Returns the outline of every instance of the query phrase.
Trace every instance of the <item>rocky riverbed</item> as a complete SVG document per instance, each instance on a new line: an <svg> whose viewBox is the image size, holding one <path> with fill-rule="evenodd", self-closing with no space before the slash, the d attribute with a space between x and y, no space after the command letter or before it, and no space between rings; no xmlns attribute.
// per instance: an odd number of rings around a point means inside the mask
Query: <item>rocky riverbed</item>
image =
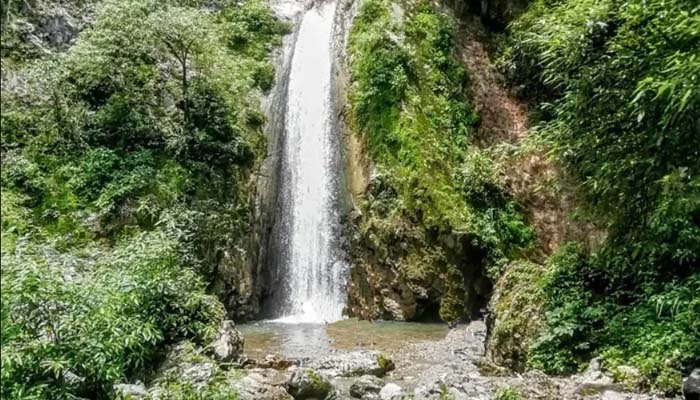
<svg viewBox="0 0 700 400"><path fill-rule="evenodd" d="M493 364L484 357L485 325L481 320L439 331L434 324L427 329L419 324L374 325L365 322L343 321L340 329L333 325L315 325L316 335L309 335L310 325L298 330L293 326L270 328L283 330L282 336L295 332L302 332L293 342L293 347L278 346L285 341L259 340L251 326L242 326L247 338L226 321L215 342L203 349L185 343L174 347L149 385L137 384L117 385L116 390L128 398L169 399L167 382L190 385L203 390L214 382L235 390L240 400L326 399L396 400L401 399L470 399L474 400L559 399L648 400L664 398L653 395L628 393L601 370L595 359L584 374L563 378L554 378L535 372L515 374ZM377 332L377 341L367 341L367 332ZM269 346L274 353L263 355L260 346ZM306 350L297 345L305 341L308 346ZM243 346L242 339L255 344ZM290 351L300 357L288 357ZM338 329L346 334L339 336ZM252 348L251 354L244 353Z"/></svg>

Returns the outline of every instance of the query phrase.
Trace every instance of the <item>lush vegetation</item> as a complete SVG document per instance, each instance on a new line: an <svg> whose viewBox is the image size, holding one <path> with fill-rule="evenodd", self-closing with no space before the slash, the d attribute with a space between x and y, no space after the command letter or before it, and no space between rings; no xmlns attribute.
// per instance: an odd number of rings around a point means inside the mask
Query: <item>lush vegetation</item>
<svg viewBox="0 0 700 400"><path fill-rule="evenodd" d="M396 269L409 281L436 289L440 318L448 321L460 319L480 304L476 288L464 286L476 281L482 263L494 266L531 244L532 233L520 214L518 205L510 198L497 168L490 155L470 145L470 129L479 121L468 103L466 72L455 55L455 22L445 13L426 2L409 5L402 17L392 16L391 3L384 0L366 0L362 4L350 35L351 73L353 84L350 96L352 127L363 137L367 153L377 165L377 171L361 205L363 217L357 234L361 243L354 247L375 249L373 256L384 269Z"/></svg>
<svg viewBox="0 0 700 400"><path fill-rule="evenodd" d="M548 330L532 348L532 365L555 373L572 372L593 355L602 354L610 370L623 363L637 366L644 376L635 386L672 392L679 389L681 373L700 363L700 225L700 126L697 119L700 112L700 9L696 1L534 0L527 12L512 24L503 55L503 66L512 80L542 102L538 139L573 177L581 184L587 216L608 234L602 247L591 250L573 242L550 260L543 288L546 300Z"/></svg>
<svg viewBox="0 0 700 400"><path fill-rule="evenodd" d="M261 127L264 120L257 103L258 93L271 87L275 72L266 57L286 28L260 3L131 0L101 2L93 22L67 52L50 54L20 65L3 62L2 129L2 393L4 399L103 397L110 393L113 383L142 374L160 358L165 345L187 338L199 343L210 339L223 315L223 306L205 290L230 252L244 249L251 231L251 173L265 147Z"/></svg>

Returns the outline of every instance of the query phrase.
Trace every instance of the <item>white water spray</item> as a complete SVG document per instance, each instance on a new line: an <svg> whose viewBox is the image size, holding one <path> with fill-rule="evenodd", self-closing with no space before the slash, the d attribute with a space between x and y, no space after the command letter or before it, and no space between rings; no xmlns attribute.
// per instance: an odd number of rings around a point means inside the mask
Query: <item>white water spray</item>
<svg viewBox="0 0 700 400"><path fill-rule="evenodd" d="M282 301L284 316L277 322L304 323L320 323L341 320L346 295L344 281L345 264L336 257L338 214L336 198L338 190L336 156L338 148L334 122L335 115L332 96L332 69L334 21L336 1L325 1L306 11L301 22L294 50L288 83L283 162L286 177L283 189L287 198L287 210L282 210L290 220L283 235L284 259L279 261L286 281Z"/></svg>

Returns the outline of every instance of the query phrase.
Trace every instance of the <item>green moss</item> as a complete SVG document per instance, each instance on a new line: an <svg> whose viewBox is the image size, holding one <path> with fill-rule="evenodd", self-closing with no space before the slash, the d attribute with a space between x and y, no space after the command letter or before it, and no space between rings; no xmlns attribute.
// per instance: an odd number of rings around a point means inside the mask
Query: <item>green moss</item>
<svg viewBox="0 0 700 400"><path fill-rule="evenodd" d="M488 343L488 353L496 363L521 372L527 366L529 347L541 333L544 324L543 317L544 296L541 289L543 270L542 266L526 261L516 261L505 267L494 288L493 296L491 300L490 307L492 313L489 317L492 325L491 332Z"/></svg>
<svg viewBox="0 0 700 400"><path fill-rule="evenodd" d="M333 388L328 381L322 378L319 374L314 371L309 371L308 373L311 381L311 385L310 390L316 393L327 393Z"/></svg>
<svg viewBox="0 0 700 400"><path fill-rule="evenodd" d="M365 140L368 153L376 164L379 175L374 178L364 198L358 202L363 214L351 236L356 241L352 246L360 264L370 264L385 270L397 271L402 287L416 285L427 289L429 309L439 308L440 318L451 321L460 319L478 309L485 301L473 286L484 273L484 265L515 255L532 242L532 232L526 225L517 205L510 199L494 164L487 154L469 147L470 131L478 119L470 107L466 89L467 75L456 55L455 40L456 25L452 18L427 2L408 4L401 22L393 20L390 0L364 0L350 34L350 73L353 83L350 94L350 125ZM415 317L434 317L421 314L420 309Z"/></svg>
<svg viewBox="0 0 700 400"><path fill-rule="evenodd" d="M393 361L384 354L380 353L377 357L377 362L379 367L385 372L392 371L395 367Z"/></svg>
<svg viewBox="0 0 700 400"><path fill-rule="evenodd" d="M495 400L524 400L525 396L518 390L514 388L508 387L499 387L496 393Z"/></svg>

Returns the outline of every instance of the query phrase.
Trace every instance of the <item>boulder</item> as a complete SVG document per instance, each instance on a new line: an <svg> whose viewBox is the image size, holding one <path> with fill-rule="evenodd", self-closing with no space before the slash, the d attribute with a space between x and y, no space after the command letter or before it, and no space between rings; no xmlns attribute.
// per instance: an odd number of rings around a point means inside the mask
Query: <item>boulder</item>
<svg viewBox="0 0 700 400"><path fill-rule="evenodd" d="M236 330L234 322L229 320L224 320L221 324L215 340L212 342L211 347L212 354L217 361L225 363L241 361L242 357L244 341L240 332Z"/></svg>
<svg viewBox="0 0 700 400"><path fill-rule="evenodd" d="M346 377L368 375L372 375L381 377L394 368L393 362L387 357L381 353L376 351L353 351L349 352L338 352L331 355L312 362L309 366L324 375L330 377Z"/></svg>
<svg viewBox="0 0 700 400"><path fill-rule="evenodd" d="M292 400L293 398L287 391L285 386L289 380L289 376L279 371L272 369L252 369L246 371L243 375L229 380L229 385L236 391L239 400Z"/></svg>
<svg viewBox="0 0 700 400"><path fill-rule="evenodd" d="M606 376L602 376L596 379L590 379L592 378L585 379L577 386L576 390L576 394L583 396L589 396L596 395L602 393L606 391L622 391L623 389L622 385L618 383L613 382L612 378Z"/></svg>
<svg viewBox="0 0 700 400"><path fill-rule="evenodd" d="M381 379L375 376L371 375L363 375L352 383L349 389L349 392L352 397L358 398L362 398L368 394L378 394L383 387L384 383Z"/></svg>
<svg viewBox="0 0 700 400"><path fill-rule="evenodd" d="M115 384L113 387L114 391L118 398L122 398L131 400L142 399L146 399L149 395L147 389L143 383L138 382L135 384Z"/></svg>
<svg viewBox="0 0 700 400"><path fill-rule="evenodd" d="M380 400L400 400L403 395L403 391L401 387L393 383L388 383L380 390L379 394Z"/></svg>
<svg viewBox="0 0 700 400"><path fill-rule="evenodd" d="M700 400L700 368L695 368L688 377L684 379L683 386L683 393L686 400Z"/></svg>
<svg viewBox="0 0 700 400"><path fill-rule="evenodd" d="M292 366L297 366L301 364L299 360L288 359L278 355L274 354L267 354L261 362L258 363L258 366L262 368L270 368L280 370L285 370Z"/></svg>
<svg viewBox="0 0 700 400"><path fill-rule="evenodd" d="M328 380L312 369L308 368L296 368L293 372L288 384L288 390L295 400L314 399L325 399L333 390L333 386Z"/></svg>
<svg viewBox="0 0 700 400"><path fill-rule="evenodd" d="M197 388L205 387L211 380L219 368L213 360L206 356L201 348L195 346L190 342L184 341L172 347L166 356L164 361L159 368L153 381L156 386L165 381L175 381L190 384Z"/></svg>

